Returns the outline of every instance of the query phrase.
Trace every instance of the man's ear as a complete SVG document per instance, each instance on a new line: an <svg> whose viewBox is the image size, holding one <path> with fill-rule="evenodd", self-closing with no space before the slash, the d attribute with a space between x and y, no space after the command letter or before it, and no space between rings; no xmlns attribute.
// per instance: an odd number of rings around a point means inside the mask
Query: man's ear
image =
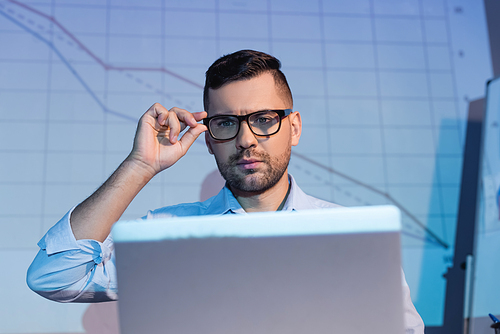
<svg viewBox="0 0 500 334"><path fill-rule="evenodd" d="M208 132L209 131L205 131L205 141L209 154L213 155L213 152L210 140L210 136Z"/></svg>
<svg viewBox="0 0 500 334"><path fill-rule="evenodd" d="M291 131L291 145L294 146L298 145L300 138L302 129L302 125L301 116L299 112L293 112L288 116L290 121Z"/></svg>

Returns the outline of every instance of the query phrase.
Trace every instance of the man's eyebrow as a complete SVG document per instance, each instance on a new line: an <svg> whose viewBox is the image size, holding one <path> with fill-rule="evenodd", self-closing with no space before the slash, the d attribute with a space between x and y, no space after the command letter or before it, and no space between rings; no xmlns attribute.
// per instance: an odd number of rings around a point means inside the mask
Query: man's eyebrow
<svg viewBox="0 0 500 334"><path fill-rule="evenodd" d="M221 116L234 116L234 114L230 111L226 112L218 112L208 117Z"/></svg>
<svg viewBox="0 0 500 334"><path fill-rule="evenodd" d="M226 112L217 112L213 115L208 117L223 116L239 116L230 111ZM251 111L245 114L250 114L252 113L268 111L273 110L285 110L286 108L284 109L278 108L263 108L265 109L254 110L256 111Z"/></svg>

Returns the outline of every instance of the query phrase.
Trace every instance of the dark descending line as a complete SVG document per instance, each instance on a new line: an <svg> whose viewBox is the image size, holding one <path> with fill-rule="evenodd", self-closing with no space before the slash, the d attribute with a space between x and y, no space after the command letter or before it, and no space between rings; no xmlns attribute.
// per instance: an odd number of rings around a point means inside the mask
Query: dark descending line
<svg viewBox="0 0 500 334"><path fill-rule="evenodd" d="M106 70L125 71L148 71L161 72L176 78L198 88L203 89L203 86L189 79L163 67L123 67L111 65L105 62L100 58L96 55L88 48L77 38L53 17L27 5L16 0L6 0L48 20L54 24L60 29L74 42L89 56L93 59Z"/></svg>
<svg viewBox="0 0 500 334"><path fill-rule="evenodd" d="M33 30L19 22L2 11L0 11L0 15L5 17L12 22L28 32L45 44L58 56L68 69L76 78L82 85L92 98L103 110L106 113L112 114L116 116L130 121L137 122L137 118L115 111L108 109L96 95L78 73L71 65L68 61L52 43Z"/></svg>
<svg viewBox="0 0 500 334"><path fill-rule="evenodd" d="M292 152L293 155L318 167L325 170L330 173L335 174L343 178L348 180L353 183L365 188L382 196L389 200L403 212L413 221L419 226L435 240L439 244L446 249L448 249L449 245L439 237L431 230L425 226L422 222L400 203L390 195L368 184L364 183L349 176L330 167L324 165L305 156L301 154L296 152Z"/></svg>

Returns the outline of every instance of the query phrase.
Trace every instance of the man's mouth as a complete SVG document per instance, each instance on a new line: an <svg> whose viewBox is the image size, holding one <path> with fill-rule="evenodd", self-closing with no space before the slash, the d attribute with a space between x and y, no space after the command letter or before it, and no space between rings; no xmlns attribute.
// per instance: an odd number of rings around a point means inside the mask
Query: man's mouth
<svg viewBox="0 0 500 334"><path fill-rule="evenodd" d="M262 161L255 159L242 159L237 162L237 166L242 169L246 170L250 169L254 169L260 166L261 163L262 165Z"/></svg>

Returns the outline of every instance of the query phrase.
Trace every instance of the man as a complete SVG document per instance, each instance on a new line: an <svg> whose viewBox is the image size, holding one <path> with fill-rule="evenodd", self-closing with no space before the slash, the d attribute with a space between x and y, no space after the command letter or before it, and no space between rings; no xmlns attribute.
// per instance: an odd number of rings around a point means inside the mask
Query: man
<svg viewBox="0 0 500 334"><path fill-rule="evenodd" d="M287 171L292 147L298 144L301 133L301 118L299 112L292 112L293 100L286 78L280 70L280 62L270 55L250 50L243 50L220 58L207 70L204 94L204 105L206 112L191 113L179 108L166 109L158 104L153 105L140 119L131 153L112 175L97 191L59 221L39 242L40 250L28 272L28 285L42 296L59 301L76 301L87 302L113 300L117 299L112 239L108 236L113 223L117 221L140 190L158 173L175 164L188 150L197 137L204 132L208 150L215 158L220 172L226 181L226 185L219 194L203 202L176 205L149 212L146 218L173 216L240 213L260 211L296 210L333 207L338 206L304 194ZM423 334L423 323L410 300L408 285L404 284L406 328ZM179 139L179 133L187 127L187 132Z"/></svg>

